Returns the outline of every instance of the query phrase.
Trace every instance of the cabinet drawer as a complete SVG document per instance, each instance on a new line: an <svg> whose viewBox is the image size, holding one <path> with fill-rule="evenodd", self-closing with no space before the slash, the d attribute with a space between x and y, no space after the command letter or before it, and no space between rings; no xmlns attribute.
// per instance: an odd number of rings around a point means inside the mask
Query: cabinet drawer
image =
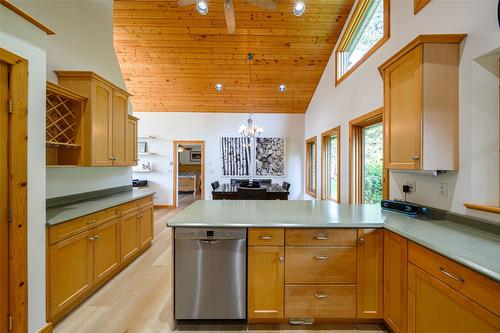
<svg viewBox="0 0 500 333"><path fill-rule="evenodd" d="M356 246L357 234L356 229L288 229L285 231L286 243L288 245L326 245L349 246Z"/></svg>
<svg viewBox="0 0 500 333"><path fill-rule="evenodd" d="M319 285L315 286L285 286L285 316L288 318L355 318L356 314L356 286L352 285L332 286Z"/></svg>
<svg viewBox="0 0 500 333"><path fill-rule="evenodd" d="M135 210L144 205L151 204L152 204L152 195L148 197L144 198L133 201L123 204L122 203L121 209L122 207L122 213L125 214L129 213Z"/></svg>
<svg viewBox="0 0 500 333"><path fill-rule="evenodd" d="M500 284L482 275L459 264L436 253L412 242L409 242L408 255L409 261L452 288L481 305L495 314L500 316Z"/></svg>
<svg viewBox="0 0 500 333"><path fill-rule="evenodd" d="M284 245L284 228L252 228L248 230L248 244L251 245L278 245L276 246Z"/></svg>
<svg viewBox="0 0 500 333"><path fill-rule="evenodd" d="M356 247L316 247L288 246L285 251L285 275L286 283L293 284L313 284L317 283L332 284L342 283L343 284L356 283Z"/></svg>

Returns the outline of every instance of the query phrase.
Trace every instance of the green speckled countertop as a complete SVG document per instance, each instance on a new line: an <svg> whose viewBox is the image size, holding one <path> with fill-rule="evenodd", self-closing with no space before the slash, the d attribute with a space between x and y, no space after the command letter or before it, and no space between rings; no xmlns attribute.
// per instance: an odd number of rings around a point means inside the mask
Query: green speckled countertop
<svg viewBox="0 0 500 333"><path fill-rule="evenodd" d="M314 228L385 228L439 253L495 280L500 282L500 236L481 231L459 224L443 220L422 220L391 212L382 211L379 205L341 205L328 201L273 201L255 201L215 200L213 201L198 201L167 221L167 225L171 227L240 227L244 228L255 227Z"/></svg>
<svg viewBox="0 0 500 333"><path fill-rule="evenodd" d="M147 188L143 189L134 189L118 193L97 197L90 199L69 204L48 208L46 210L46 224L52 226L61 223L102 210L155 194L154 190Z"/></svg>

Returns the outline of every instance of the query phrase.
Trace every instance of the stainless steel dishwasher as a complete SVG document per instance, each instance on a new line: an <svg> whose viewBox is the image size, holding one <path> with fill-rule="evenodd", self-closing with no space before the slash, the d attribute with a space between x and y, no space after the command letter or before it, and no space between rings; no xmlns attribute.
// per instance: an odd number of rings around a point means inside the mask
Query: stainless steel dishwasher
<svg viewBox="0 0 500 333"><path fill-rule="evenodd" d="M175 316L176 320L213 319L246 319L246 229L232 228L175 228L174 262Z"/></svg>

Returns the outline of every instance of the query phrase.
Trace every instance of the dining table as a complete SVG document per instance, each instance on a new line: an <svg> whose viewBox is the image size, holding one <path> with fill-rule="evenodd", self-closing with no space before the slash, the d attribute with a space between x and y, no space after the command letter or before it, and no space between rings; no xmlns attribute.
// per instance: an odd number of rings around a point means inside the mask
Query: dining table
<svg viewBox="0 0 500 333"><path fill-rule="evenodd" d="M212 191L212 196L213 200L238 200L238 184L232 185L229 183L221 183L220 186ZM260 188L265 188L266 190L265 200L288 200L289 191L284 189L281 184L275 183L269 184L260 184Z"/></svg>

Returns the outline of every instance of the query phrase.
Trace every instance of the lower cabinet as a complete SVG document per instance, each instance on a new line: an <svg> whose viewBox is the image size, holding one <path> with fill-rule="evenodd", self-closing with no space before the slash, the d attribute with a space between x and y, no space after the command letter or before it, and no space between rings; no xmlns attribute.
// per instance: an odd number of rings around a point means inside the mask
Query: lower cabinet
<svg viewBox="0 0 500 333"><path fill-rule="evenodd" d="M280 319L284 317L284 246L248 246L248 319Z"/></svg>
<svg viewBox="0 0 500 333"><path fill-rule="evenodd" d="M154 220L154 216L153 205L140 209L138 217L139 230L139 234L140 248L142 248L147 245L151 242L153 238Z"/></svg>
<svg viewBox="0 0 500 333"><path fill-rule="evenodd" d="M122 217L120 229L121 247L121 258L122 262L127 260L139 251L140 247L139 238L139 214L136 210Z"/></svg>
<svg viewBox="0 0 500 333"><path fill-rule="evenodd" d="M120 234L119 229L120 223L120 219L118 218L103 224L95 228L94 234L91 238L93 245L94 260L93 269L93 273L94 283L96 284L103 280L114 272L120 266Z"/></svg>

